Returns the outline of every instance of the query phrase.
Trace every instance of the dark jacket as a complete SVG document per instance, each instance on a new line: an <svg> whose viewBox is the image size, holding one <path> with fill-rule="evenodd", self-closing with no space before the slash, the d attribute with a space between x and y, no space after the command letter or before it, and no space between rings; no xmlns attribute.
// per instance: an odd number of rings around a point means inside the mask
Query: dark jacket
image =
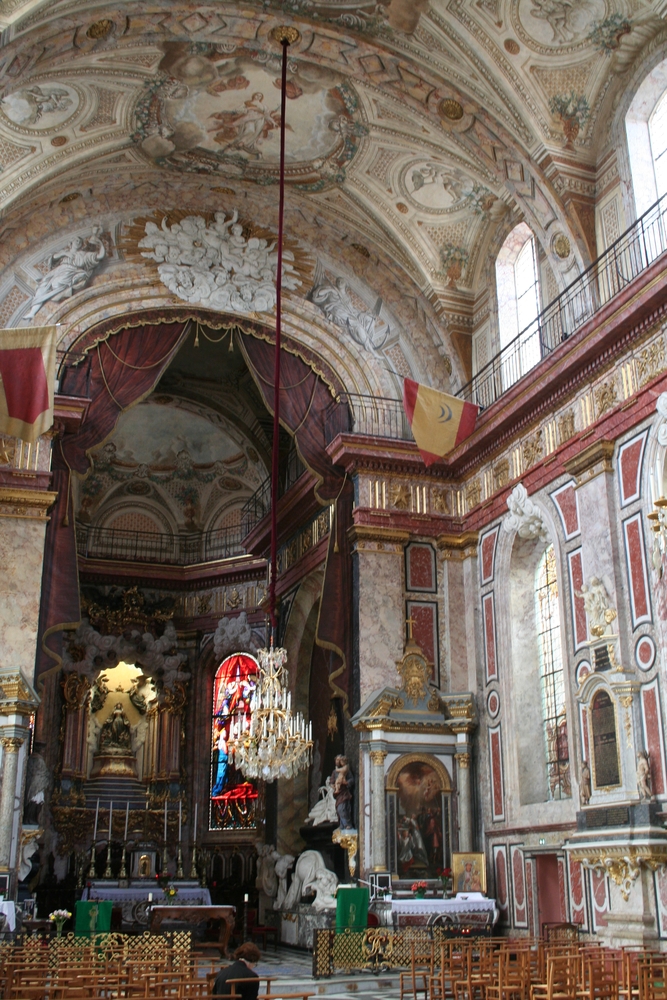
<svg viewBox="0 0 667 1000"><path fill-rule="evenodd" d="M253 971L241 960L236 960L230 965L222 969L216 978L212 992L212 996L231 995L232 989L244 1000L256 1000L259 989L259 982L257 974ZM227 986L228 980L247 979L252 981L246 983L237 983L235 987Z"/></svg>

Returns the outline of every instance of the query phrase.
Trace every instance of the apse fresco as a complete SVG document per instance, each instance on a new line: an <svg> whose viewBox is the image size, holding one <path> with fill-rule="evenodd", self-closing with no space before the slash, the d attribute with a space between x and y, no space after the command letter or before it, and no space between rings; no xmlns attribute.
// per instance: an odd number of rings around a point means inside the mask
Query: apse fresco
<svg viewBox="0 0 667 1000"><path fill-rule="evenodd" d="M396 832L397 842L396 852L399 878L436 878L439 870L444 869L444 832L441 782L434 768L424 761L412 761L402 768L397 777L398 799L397 826Z"/></svg>
<svg viewBox="0 0 667 1000"><path fill-rule="evenodd" d="M233 724L249 725L251 714L251 700L255 689L258 666L253 657L245 654L234 654L225 659L218 669L214 683L211 746L211 794L210 829L221 830L252 829L256 827L256 807L258 792L253 784L244 780L243 776L229 760L228 745L230 729Z"/></svg>

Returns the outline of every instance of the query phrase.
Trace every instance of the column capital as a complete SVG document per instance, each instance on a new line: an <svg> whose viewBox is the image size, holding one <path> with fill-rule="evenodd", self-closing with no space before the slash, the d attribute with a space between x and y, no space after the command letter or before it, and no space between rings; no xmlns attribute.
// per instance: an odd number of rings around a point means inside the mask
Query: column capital
<svg viewBox="0 0 667 1000"><path fill-rule="evenodd" d="M371 761L374 766L382 767L387 756L387 751L380 749L371 749L369 752L369 757Z"/></svg>
<svg viewBox="0 0 667 1000"><path fill-rule="evenodd" d="M455 758L457 765L461 768L469 769L471 762L471 754L468 752L455 753Z"/></svg>
<svg viewBox="0 0 667 1000"><path fill-rule="evenodd" d="M5 752L9 754L18 754L24 742L24 739L16 736L2 736L0 739Z"/></svg>

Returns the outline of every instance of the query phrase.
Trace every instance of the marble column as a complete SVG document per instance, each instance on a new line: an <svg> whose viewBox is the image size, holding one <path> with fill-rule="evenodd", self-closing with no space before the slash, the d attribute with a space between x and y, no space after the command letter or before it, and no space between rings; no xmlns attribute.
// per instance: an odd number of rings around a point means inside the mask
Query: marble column
<svg viewBox="0 0 667 1000"><path fill-rule="evenodd" d="M385 802L384 762L387 755L384 749L372 748L369 752L369 757L371 764L371 825L372 847L372 863L374 871L386 871L386 825Z"/></svg>
<svg viewBox="0 0 667 1000"><path fill-rule="evenodd" d="M459 798L459 852L471 852L473 848L473 841L471 779L471 753L466 750L456 753L455 757L457 768L457 779Z"/></svg>
<svg viewBox="0 0 667 1000"><path fill-rule="evenodd" d="M2 787L0 793L0 871L8 871L10 866L12 849L14 819L17 803L20 799L17 788L19 769L19 754L24 741L20 736L2 736L0 740L3 750L3 760Z"/></svg>

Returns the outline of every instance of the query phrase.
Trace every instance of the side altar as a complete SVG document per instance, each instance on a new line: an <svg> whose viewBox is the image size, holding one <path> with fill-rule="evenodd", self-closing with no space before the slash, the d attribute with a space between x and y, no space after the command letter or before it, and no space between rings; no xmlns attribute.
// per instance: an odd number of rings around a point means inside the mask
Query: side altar
<svg viewBox="0 0 667 1000"><path fill-rule="evenodd" d="M83 901L110 900L114 906L122 908L122 919L124 924L137 924L147 928L149 925L151 908L157 908L163 901L163 892L153 880L133 879L125 886L120 886L117 880L94 880L84 889L81 897ZM193 880L179 880L177 884L178 890L178 905L190 907L211 907L211 898L209 890Z"/></svg>

